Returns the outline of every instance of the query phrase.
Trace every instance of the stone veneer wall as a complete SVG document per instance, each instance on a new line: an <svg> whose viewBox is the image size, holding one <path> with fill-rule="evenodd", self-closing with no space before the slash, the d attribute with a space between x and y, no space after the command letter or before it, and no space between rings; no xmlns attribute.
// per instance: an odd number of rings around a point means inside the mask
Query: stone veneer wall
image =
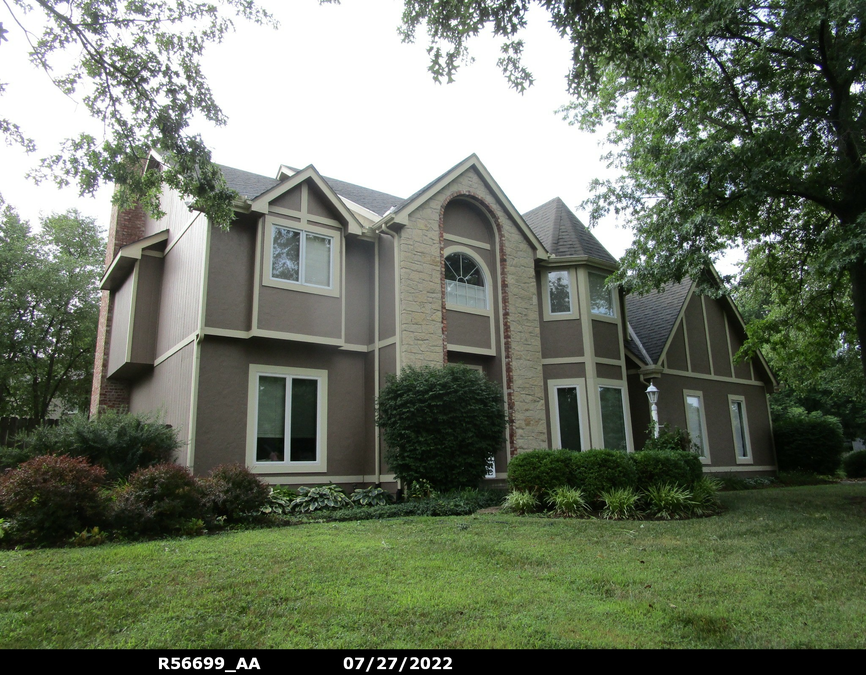
<svg viewBox="0 0 866 675"><path fill-rule="evenodd" d="M400 306L401 354L403 365L443 365L447 346L443 337L442 234L440 221L444 205L453 197L459 195L474 197L498 225L501 282L503 287L501 327L505 341L506 392L509 415L509 449L512 456L518 452L548 447L545 414L533 248L475 170L471 169L457 177L409 215L409 224L401 232Z"/></svg>

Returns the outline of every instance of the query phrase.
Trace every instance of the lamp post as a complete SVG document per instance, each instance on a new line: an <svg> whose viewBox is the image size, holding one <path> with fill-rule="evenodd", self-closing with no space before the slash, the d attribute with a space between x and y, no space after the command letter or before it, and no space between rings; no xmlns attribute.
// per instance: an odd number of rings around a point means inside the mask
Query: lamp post
<svg viewBox="0 0 866 675"><path fill-rule="evenodd" d="M659 433L659 424L657 403L659 395L659 391L651 381L649 386L646 391L646 394L649 400L651 407L651 414L653 422L654 432L654 437L658 439Z"/></svg>

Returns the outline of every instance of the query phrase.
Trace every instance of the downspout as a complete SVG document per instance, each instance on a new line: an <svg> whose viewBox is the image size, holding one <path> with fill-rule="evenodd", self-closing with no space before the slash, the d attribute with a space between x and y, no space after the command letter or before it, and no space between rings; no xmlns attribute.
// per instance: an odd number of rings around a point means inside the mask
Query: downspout
<svg viewBox="0 0 866 675"><path fill-rule="evenodd" d="M376 295L375 302L375 366L376 370L375 375L376 397L378 398L380 381L379 362L380 355L379 332L379 295L380 291L379 282L379 241L377 237L376 246L376 268L375 291ZM376 229L381 234L388 234L392 239L395 270L395 316L395 335L399 334L399 301L396 276L399 264L397 255L398 243L398 234L388 229L388 225L393 219L387 213ZM375 449L377 486L381 481L381 432L377 425L376 432L376 440ZM398 372L400 363L399 340L396 340L396 361Z"/></svg>
<svg viewBox="0 0 866 675"><path fill-rule="evenodd" d="M376 401L378 397L380 384L380 361L379 316L380 290L379 277L380 272L379 237L375 238L374 259L374 390L375 394L374 399L374 445L376 485L381 487L381 448L380 431L375 421L376 411Z"/></svg>

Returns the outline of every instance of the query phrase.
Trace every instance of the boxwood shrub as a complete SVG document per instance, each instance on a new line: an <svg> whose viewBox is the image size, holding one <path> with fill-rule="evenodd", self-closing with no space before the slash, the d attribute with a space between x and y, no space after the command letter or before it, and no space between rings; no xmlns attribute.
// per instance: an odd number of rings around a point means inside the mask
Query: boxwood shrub
<svg viewBox="0 0 866 675"><path fill-rule="evenodd" d="M571 485L582 490L587 500L591 502L599 501L601 493L616 488L634 488L637 483L637 472L634 464L625 452L606 449L592 449L578 453L573 453L572 462L573 472Z"/></svg>
<svg viewBox="0 0 866 675"><path fill-rule="evenodd" d="M646 489L652 485L661 484L690 488L703 474L703 469L699 458L695 454L681 451L641 451L630 456L637 473L637 488Z"/></svg>
<svg viewBox="0 0 866 675"><path fill-rule="evenodd" d="M574 460L581 453L564 450L537 450L519 454L512 459L508 465L508 479L512 490L529 491L537 494L546 493L560 486L575 486L575 467Z"/></svg>
<svg viewBox="0 0 866 675"><path fill-rule="evenodd" d="M842 466L845 473L848 478L861 478L866 477L866 449L852 452L845 456L842 462Z"/></svg>
<svg viewBox="0 0 866 675"><path fill-rule="evenodd" d="M817 412L807 413L801 409L793 409L783 416L774 419L774 433L779 471L809 471L825 475L833 475L840 467L844 443L842 427L837 418Z"/></svg>

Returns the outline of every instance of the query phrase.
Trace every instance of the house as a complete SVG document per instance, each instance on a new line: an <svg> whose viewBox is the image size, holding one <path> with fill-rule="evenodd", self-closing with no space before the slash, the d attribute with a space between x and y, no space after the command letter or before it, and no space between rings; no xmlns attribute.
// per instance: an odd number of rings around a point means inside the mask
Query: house
<svg viewBox="0 0 866 675"><path fill-rule="evenodd" d="M211 226L203 214L190 210L175 193L163 193L164 217L155 221L138 208L112 214L102 298L92 407L156 412L177 429L184 443L178 460L202 475L220 463L241 462L273 483L393 483L375 423L375 399L388 374L413 366L462 362L502 385L508 414L507 438L489 475L504 479L509 459L519 452L548 447L637 449L643 444L651 415L645 391L651 381L660 389L659 420L689 429L698 443L707 471L772 472L776 468L767 398L776 381L761 356L739 364L733 358L745 338L742 320L732 302L698 295L689 280L645 297L628 297L606 286L606 277L617 268L617 262L558 198L521 216L478 158L472 155L405 199L322 176L313 168L280 167L275 179L223 166L227 183L241 195L235 205L237 219L228 231Z"/></svg>

